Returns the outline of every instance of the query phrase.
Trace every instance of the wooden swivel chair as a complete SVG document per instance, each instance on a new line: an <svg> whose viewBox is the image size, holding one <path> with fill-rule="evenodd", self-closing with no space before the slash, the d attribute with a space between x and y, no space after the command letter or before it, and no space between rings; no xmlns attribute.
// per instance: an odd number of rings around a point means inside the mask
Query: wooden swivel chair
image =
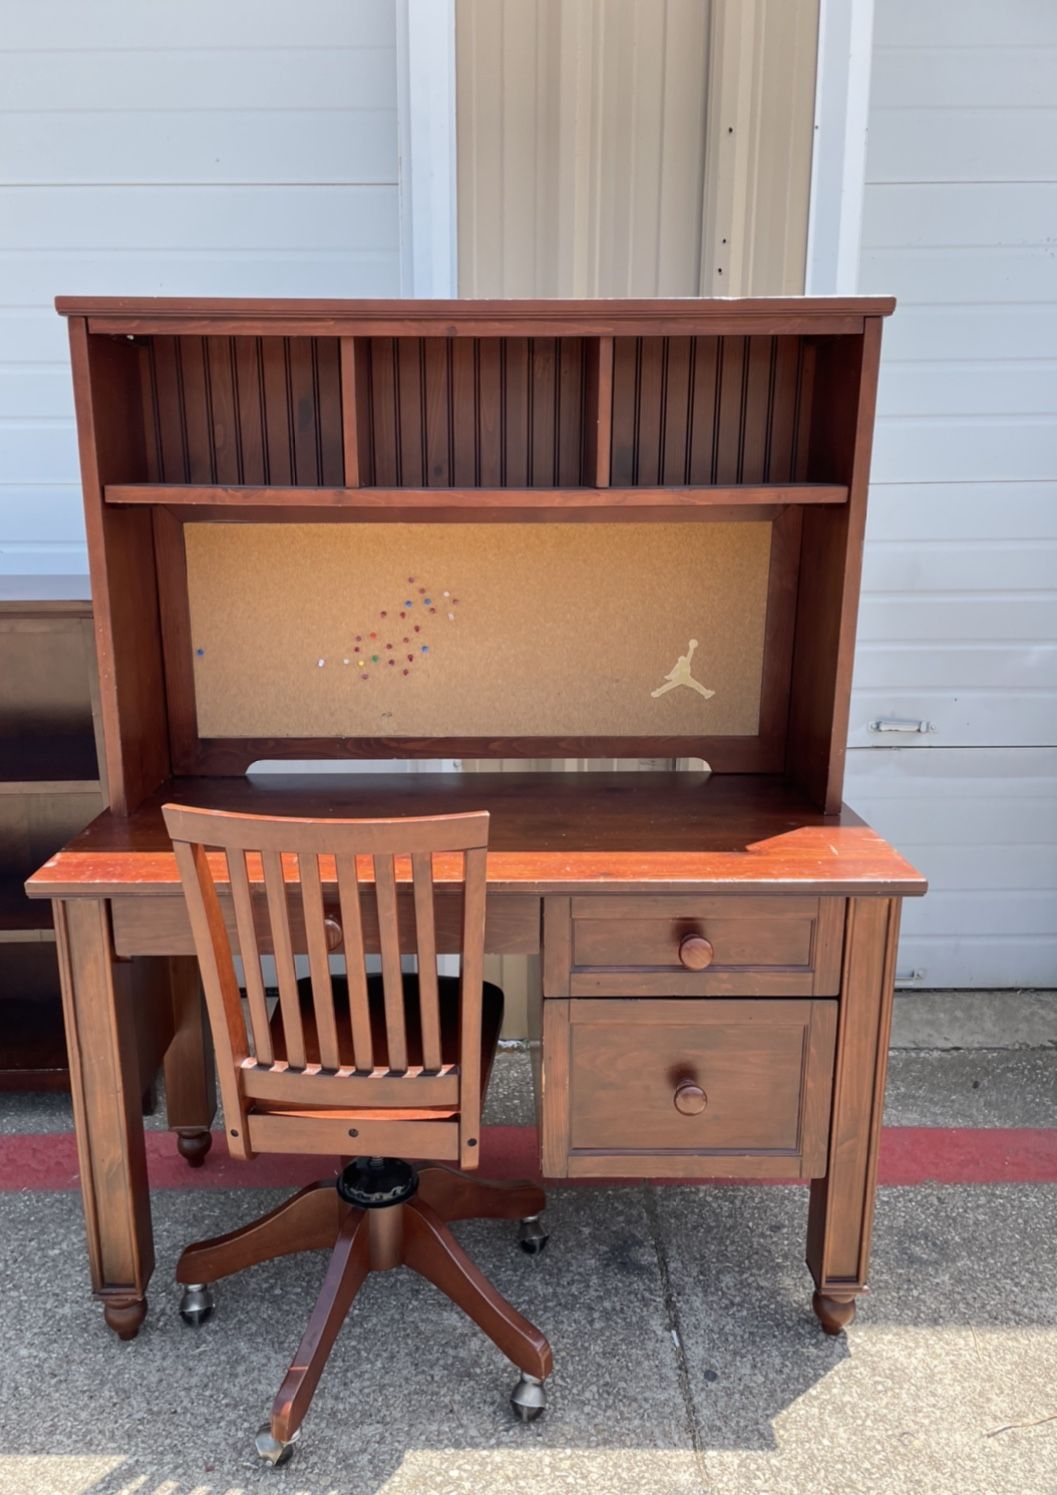
<svg viewBox="0 0 1057 1495"><path fill-rule="evenodd" d="M522 1246L536 1252L547 1240L537 1221L546 1199L537 1186L484 1184L440 1165L417 1169L402 1156L474 1169L478 1161L482 1102L501 1024L503 993L482 980L488 813L371 821L292 819L226 813L166 805L163 811L184 887L215 1046L228 1149L244 1160L263 1152L356 1156L338 1175L304 1189L268 1214L230 1234L187 1247L177 1265L185 1321L199 1325L213 1312L210 1284L255 1263L306 1250L329 1248L332 1254L315 1310L256 1444L261 1457L276 1465L288 1459L321 1373L353 1299L368 1273L405 1265L420 1273L462 1308L522 1372L510 1400L522 1421L541 1415L553 1356L544 1336L510 1306L468 1259L447 1226L449 1221L477 1217L521 1219ZM461 977L438 976L434 870L445 882L443 905L461 907ZM228 882L246 989L245 1008L236 975L231 935L217 892L216 875ZM401 920L396 880L396 858L411 859L413 917ZM261 969L261 951L274 954L279 1000L270 1012ZM401 943L417 951L417 975L401 971ZM366 949L381 950L381 976L365 972ZM310 977L296 979L294 952L307 952ZM250 879L263 875L265 904L255 908ZM330 953L344 954L347 976L331 974Z"/></svg>

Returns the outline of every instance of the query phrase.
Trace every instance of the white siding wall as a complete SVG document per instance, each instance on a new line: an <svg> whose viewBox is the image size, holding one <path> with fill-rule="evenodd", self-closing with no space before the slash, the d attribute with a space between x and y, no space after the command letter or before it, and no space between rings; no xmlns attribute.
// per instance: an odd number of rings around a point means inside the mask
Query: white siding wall
<svg viewBox="0 0 1057 1495"><path fill-rule="evenodd" d="M55 294L237 295L399 295L395 6L392 0L187 0L165 5L134 0L50 0L6 7L0 41L0 573L83 571L85 562L65 327L50 305Z"/></svg>
<svg viewBox="0 0 1057 1495"><path fill-rule="evenodd" d="M919 972L913 985L1057 985L1057 92L1057 7L1047 0L877 0L861 279L863 291L894 292L900 305L886 328L851 734L847 798L931 877L932 893L906 907L899 973ZM867 724L879 716L925 718L937 728L896 750L881 746Z"/></svg>

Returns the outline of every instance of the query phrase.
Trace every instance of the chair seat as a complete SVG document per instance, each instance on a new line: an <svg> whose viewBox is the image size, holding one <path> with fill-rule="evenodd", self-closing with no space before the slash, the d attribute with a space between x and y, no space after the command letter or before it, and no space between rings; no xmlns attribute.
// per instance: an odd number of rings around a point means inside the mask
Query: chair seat
<svg viewBox="0 0 1057 1495"><path fill-rule="evenodd" d="M442 1063L454 1065L459 1063L459 978L441 975L438 979ZM504 1009L504 994L499 987L484 981L482 989L481 1061L482 1095L486 1087L498 1041ZM367 977L374 1067L389 1068L383 982L380 974ZM418 977L410 972L403 976L408 1065L419 1066L423 1064ZM353 1064L352 1036L347 982L344 977L332 976L332 985L340 1055L344 1064ZM321 1063L310 978L301 978L298 987L307 1063ZM281 1008L277 1003L270 1022L274 1059L286 1060L286 1047Z"/></svg>

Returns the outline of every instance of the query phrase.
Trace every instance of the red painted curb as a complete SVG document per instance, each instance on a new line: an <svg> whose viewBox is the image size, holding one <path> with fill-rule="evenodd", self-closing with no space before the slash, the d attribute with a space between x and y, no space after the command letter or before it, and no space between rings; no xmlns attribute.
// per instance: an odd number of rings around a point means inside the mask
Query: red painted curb
<svg viewBox="0 0 1057 1495"><path fill-rule="evenodd" d="M882 1186L1057 1183L1057 1128L895 1128L884 1129L877 1180ZM177 1152L174 1134L152 1130L146 1134L148 1172L153 1188L295 1188L331 1172L337 1160L307 1157L266 1156L247 1164L229 1159L221 1132L216 1133L214 1147L201 1168L191 1170ZM0 1141L0 1191L73 1189L78 1185L78 1160L73 1133L9 1134ZM538 1178L537 1132L533 1126L496 1126L483 1129L480 1175L492 1179ZM703 1179L697 1180L656 1180L667 1183L706 1183L717 1186L780 1181Z"/></svg>

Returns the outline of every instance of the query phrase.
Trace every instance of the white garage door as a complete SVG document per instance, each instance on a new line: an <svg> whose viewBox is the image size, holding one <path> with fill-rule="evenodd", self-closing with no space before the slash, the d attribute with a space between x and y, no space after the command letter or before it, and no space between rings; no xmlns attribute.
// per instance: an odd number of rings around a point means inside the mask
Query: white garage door
<svg viewBox="0 0 1057 1495"><path fill-rule="evenodd" d="M86 570L65 327L50 306L55 294L262 295L399 295L395 6L391 0L184 0L166 5L137 0L56 0L5 6L0 57L0 573Z"/></svg>
<svg viewBox="0 0 1057 1495"><path fill-rule="evenodd" d="M899 972L918 986L1057 986L1057 132L1057 7L1046 0L877 0L861 280L863 291L894 291L900 304L886 331L853 709L847 798L931 877L932 893L906 907ZM934 732L897 739L870 731L869 722L888 717L932 722Z"/></svg>

